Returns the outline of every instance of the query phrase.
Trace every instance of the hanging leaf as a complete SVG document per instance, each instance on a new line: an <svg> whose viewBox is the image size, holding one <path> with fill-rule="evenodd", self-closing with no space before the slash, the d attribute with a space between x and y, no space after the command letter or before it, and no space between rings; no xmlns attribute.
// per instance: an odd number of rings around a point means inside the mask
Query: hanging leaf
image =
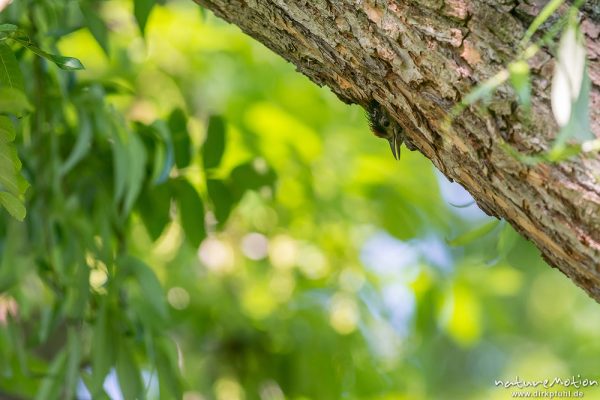
<svg viewBox="0 0 600 400"><path fill-rule="evenodd" d="M11 142L15 139L15 131L13 123L9 117L0 115L0 143L4 143Z"/></svg>
<svg viewBox="0 0 600 400"><path fill-rule="evenodd" d="M152 176L152 182L155 184L159 184L164 182L167 180L172 169L175 161L173 146L169 129L165 122L160 120L153 123L150 127L157 141L157 145L155 146L154 169Z"/></svg>
<svg viewBox="0 0 600 400"><path fill-rule="evenodd" d="M33 108L22 91L15 88L5 87L0 87L0 113L11 114L19 117L28 112L32 111Z"/></svg>
<svg viewBox="0 0 600 400"><path fill-rule="evenodd" d="M130 211L141 189L144 180L146 161L146 154L145 149L140 139L135 135L131 135L127 148L128 166L128 185L124 200L123 212L126 214Z"/></svg>
<svg viewBox="0 0 600 400"><path fill-rule="evenodd" d="M123 395L124 399L144 399L144 388L138 363L136 361L132 351L133 345L128 339L121 337L119 343L116 364L116 370L121 391Z"/></svg>
<svg viewBox="0 0 600 400"><path fill-rule="evenodd" d="M449 245L454 246L464 246L471 243L476 240L486 235L495 229L498 225L500 221L498 220L492 220L474 229L462 234L451 240L447 241Z"/></svg>
<svg viewBox="0 0 600 400"><path fill-rule="evenodd" d="M176 195L181 225L185 233L187 239L191 246L197 248L206 236L205 221L205 215L204 206L202 201L196 190L186 179L180 178L172 182Z"/></svg>
<svg viewBox="0 0 600 400"><path fill-rule="evenodd" d="M141 140L138 135L128 131L122 125L118 119L114 121L115 132L113 136L113 158L115 187L114 196L115 203L122 201L122 210L123 215L128 214L136 199L142 187L144 181L146 168L146 150Z"/></svg>
<svg viewBox="0 0 600 400"><path fill-rule="evenodd" d="M136 258L130 256L126 256L121 260L120 265L128 270L135 278L135 280L139 285L144 296L145 301L150 305L157 316L163 319L167 318L168 313L162 286L156 277L153 270L142 261Z"/></svg>
<svg viewBox="0 0 600 400"><path fill-rule="evenodd" d="M591 86L591 81L587 73L584 73L582 85L578 98L572 103L572 111L569 117L568 123L560 129L552 149L549 154L550 161L558 161L578 153L578 151L573 152L573 148L567 145L568 139L574 139L579 143L594 139L595 137L591 130L589 107L589 102Z"/></svg>
<svg viewBox="0 0 600 400"><path fill-rule="evenodd" d="M155 4L155 0L134 0L134 14L139 28L143 36L145 33L145 28L150 14Z"/></svg>
<svg viewBox="0 0 600 400"><path fill-rule="evenodd" d="M66 348L67 352L65 388L66 396L67 400L73 399L76 393L77 385L79 376L81 356L82 349L81 348L80 332L73 327L69 327L67 334L67 344Z"/></svg>
<svg viewBox="0 0 600 400"><path fill-rule="evenodd" d="M236 199L239 200L246 190L258 190L264 187L267 187L273 189L276 178L274 171L261 159L256 160L239 165L233 169L230 175L233 187L236 189Z"/></svg>
<svg viewBox="0 0 600 400"><path fill-rule="evenodd" d="M65 349L58 353L58 354L51 363L47 376L43 380L41 386L35 398L37 400L52 400L61 398L61 390L66 368L67 354L67 350Z"/></svg>
<svg viewBox="0 0 600 400"><path fill-rule="evenodd" d="M508 68L510 76L510 81L518 96L520 102L525 108L529 108L530 104L531 91L530 72L530 68L526 61L521 60L511 63Z"/></svg>
<svg viewBox="0 0 600 400"><path fill-rule="evenodd" d="M19 172L21 168L21 163L17 155L16 148L10 143L0 143L0 188L10 192L16 195L22 194L27 187L26 182L22 181Z"/></svg>
<svg viewBox="0 0 600 400"><path fill-rule="evenodd" d="M10 24L0 24L0 32L3 33L9 32L13 32L17 31L18 27L16 25Z"/></svg>
<svg viewBox="0 0 600 400"><path fill-rule="evenodd" d="M17 197L10 193L0 191L0 203L16 220L23 221L26 215L26 210L23 201L19 200Z"/></svg>
<svg viewBox="0 0 600 400"><path fill-rule="evenodd" d="M586 53L583 37L576 24L569 24L562 36L559 46L553 77L551 93L551 103L554 116L559 126L563 127L567 125L570 119L573 103L579 96L581 91L585 73Z"/></svg>
<svg viewBox="0 0 600 400"><path fill-rule="evenodd" d="M223 181L214 179L207 179L207 190L213 205L215 216L220 227L224 226L232 210L234 202L234 197L230 189Z"/></svg>
<svg viewBox="0 0 600 400"><path fill-rule="evenodd" d="M172 342L165 339L158 339L155 347L156 353L156 366L158 374L160 395L161 399L173 398L178 399L182 398L182 388L177 359L178 358L177 349Z"/></svg>
<svg viewBox="0 0 600 400"><path fill-rule="evenodd" d="M96 398L97 394L102 392L102 387L105 379L115 361L115 347L112 341L114 337L110 323L111 320L116 319L117 315L111 315L111 319L108 318L108 307L106 297L103 297L99 308L93 330L92 341L93 345L91 348L92 376L89 382L88 388L93 398Z"/></svg>
<svg viewBox="0 0 600 400"><path fill-rule="evenodd" d="M172 195L168 184L147 186L141 193L137 204L137 208L152 240L155 241L159 238L167 225L170 221L170 208Z"/></svg>
<svg viewBox="0 0 600 400"><path fill-rule="evenodd" d="M59 171L60 175L64 175L70 171L78 162L82 160L89 151L91 147L92 139L92 130L91 123L88 116L84 112L80 112L78 121L79 133L73 149L65 162L61 166Z"/></svg>
<svg viewBox="0 0 600 400"><path fill-rule="evenodd" d="M9 46L4 43L0 43L0 87L6 87L15 89L23 92L24 90L23 77L14 53Z"/></svg>
<svg viewBox="0 0 600 400"><path fill-rule="evenodd" d="M519 237L510 224L504 221L504 225L501 230L499 234L498 242L497 247L499 257L503 259L509 254L510 250L514 247L517 242Z"/></svg>
<svg viewBox="0 0 600 400"><path fill-rule="evenodd" d="M80 70L84 69L83 64L77 58L54 55L46 52L42 50L34 44L28 38L21 36L16 36L12 38L21 44L31 51L35 54L52 62L60 68L64 70Z"/></svg>
<svg viewBox="0 0 600 400"><path fill-rule="evenodd" d="M185 168L190 164L191 158L192 146L189 134L187 130L187 119L184 113L181 109L177 108L170 114L168 122L174 148L175 158L175 162L178 168Z"/></svg>
<svg viewBox="0 0 600 400"><path fill-rule="evenodd" d="M547 21L550 16L566 1L564 0L552 0L548 2L530 25L523 38L521 42L522 46L530 41L536 31L541 27L543 23Z"/></svg>
<svg viewBox="0 0 600 400"><path fill-rule="evenodd" d="M213 116L209 119L206 137L202 148L203 164L205 169L209 169L218 167L224 154L225 146L225 125L223 119L219 116Z"/></svg>
<svg viewBox="0 0 600 400"><path fill-rule="evenodd" d="M109 56L109 43L108 30L106 25L98 13L98 10L93 7L88 1L81 1L80 6L82 14L86 22L87 27L106 55Z"/></svg>

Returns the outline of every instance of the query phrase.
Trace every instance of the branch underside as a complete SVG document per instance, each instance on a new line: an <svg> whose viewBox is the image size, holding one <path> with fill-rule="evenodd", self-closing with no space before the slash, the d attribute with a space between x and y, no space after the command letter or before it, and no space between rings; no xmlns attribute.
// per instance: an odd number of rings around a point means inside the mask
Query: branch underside
<svg viewBox="0 0 600 400"><path fill-rule="evenodd" d="M516 57L520 38L546 1L520 2L507 0L497 1L446 0L412 1L363 0L194 0L218 16L234 24L297 66L298 70L320 85L327 85L345 102L367 106L373 99L381 104L406 132L407 140L433 162L435 166L449 178L462 184L486 213L507 219L519 232L536 244L549 264L558 268L586 291L591 297L600 302L600 157L579 158L557 164L526 165L507 154L501 144L505 143L526 154L534 154L548 150L558 129L554 123L550 106L549 94L554 62L548 51L540 51L530 62L532 73L532 112L528 114L520 110L511 89L505 85L499 88L486 110L471 106L455 119L450 130L444 123L449 111L479 83L492 76ZM593 133L600 138L600 24L596 10L583 8L582 29L586 36L589 75L592 81L590 112Z"/></svg>

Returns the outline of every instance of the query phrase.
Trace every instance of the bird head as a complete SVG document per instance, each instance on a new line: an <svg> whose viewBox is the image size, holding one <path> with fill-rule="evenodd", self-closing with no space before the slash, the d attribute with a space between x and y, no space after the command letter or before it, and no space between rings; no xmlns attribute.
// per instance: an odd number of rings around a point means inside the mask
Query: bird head
<svg viewBox="0 0 600 400"><path fill-rule="evenodd" d="M378 137L386 139L389 143L393 155L395 159L399 160L401 147L403 140L402 128L394 121L392 120L387 112L379 103L374 101L370 103L368 110L368 116L369 124L373 133Z"/></svg>

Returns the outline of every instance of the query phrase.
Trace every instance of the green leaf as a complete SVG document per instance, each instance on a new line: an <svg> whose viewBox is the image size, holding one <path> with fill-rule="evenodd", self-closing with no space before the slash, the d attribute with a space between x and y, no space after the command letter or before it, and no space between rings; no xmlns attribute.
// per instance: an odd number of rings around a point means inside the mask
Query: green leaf
<svg viewBox="0 0 600 400"><path fill-rule="evenodd" d="M75 270L72 274L73 279L68 286L66 290L66 296L64 304L65 316L74 320L85 317L84 316L89 299L90 291L90 285L89 281L90 273L90 269L88 265L84 263L76 265Z"/></svg>
<svg viewBox="0 0 600 400"><path fill-rule="evenodd" d="M591 86L591 81L586 67L582 80L581 89L577 98L572 105L572 108L568 122L559 132L557 136L553 147L549 155L549 159L555 161L559 160L563 158L563 153L568 152L568 146L565 145L569 139L576 139L579 143L596 138L591 130L589 110L589 102Z"/></svg>
<svg viewBox="0 0 600 400"><path fill-rule="evenodd" d="M135 359L132 351L133 345L126 338L122 338L119 341L119 350L117 354L116 369L120 388L123 395L124 399L132 400L145 398L144 393L144 388L140 372L139 366Z"/></svg>
<svg viewBox="0 0 600 400"><path fill-rule="evenodd" d="M121 265L133 274L143 293L146 301L150 304L153 309L161 318L166 319L168 313L162 286L156 277L153 270L142 261L134 257L126 256L121 260Z"/></svg>
<svg viewBox="0 0 600 400"><path fill-rule="evenodd" d="M495 89L505 82L509 77L508 72L503 70L498 73L492 77L480 84L474 89L465 97L461 103L463 105L470 105L476 102L476 101L488 99L491 96Z"/></svg>
<svg viewBox="0 0 600 400"><path fill-rule="evenodd" d="M115 202L123 201L122 212L124 215L128 214L136 199L142 187L145 178L146 156L146 150L140 138L135 134L124 130L119 121L115 121L114 127L117 132L113 135L113 154L114 176L115 185L114 198Z"/></svg>
<svg viewBox="0 0 600 400"><path fill-rule="evenodd" d="M90 393L91 393L90 386L91 388L92 384L91 375L89 374L84 371L83 370L80 376L84 384ZM101 387L100 390L96 392L93 398L95 400L111 400L111 399Z"/></svg>
<svg viewBox="0 0 600 400"><path fill-rule="evenodd" d="M88 116L84 113L80 111L78 121L79 133L73 149L65 162L60 166L59 173L60 175L64 175L70 171L78 162L82 160L89 151L91 147L92 139L92 130L91 123Z"/></svg>
<svg viewBox="0 0 600 400"><path fill-rule="evenodd" d="M177 108L170 114L168 122L174 148L175 158L175 162L178 168L185 168L190 164L191 158L192 146L188 131L187 130L187 119L184 113L181 109Z"/></svg>
<svg viewBox="0 0 600 400"><path fill-rule="evenodd" d="M80 7L88 28L91 33L103 50L108 57L109 54L109 39L107 26L99 15L98 10L93 7L89 2L85 1L80 1Z"/></svg>
<svg viewBox="0 0 600 400"><path fill-rule="evenodd" d="M207 179L207 190L213 205L215 216L220 227L223 227L230 214L234 204L234 197L229 188L223 181L214 179Z"/></svg>
<svg viewBox="0 0 600 400"><path fill-rule="evenodd" d="M165 122L160 120L153 123L151 126L152 131L158 140L158 144L155 148L154 169L152 176L152 183L159 184L165 182L168 178L174 164L174 152L169 129Z"/></svg>
<svg viewBox="0 0 600 400"><path fill-rule="evenodd" d="M26 210L23 201L19 200L17 197L10 193L0 191L0 203L16 220L23 221L26 215Z"/></svg>
<svg viewBox="0 0 600 400"><path fill-rule="evenodd" d="M145 173L146 157L145 149L140 139L135 135L130 135L129 142L127 147L128 169L127 173L128 177L128 186L125 194L123 211L125 215L130 211L141 189L143 182Z"/></svg>
<svg viewBox="0 0 600 400"><path fill-rule="evenodd" d="M22 92L24 91L23 77L14 53L9 46L4 43L0 43L0 86L16 89Z"/></svg>
<svg viewBox="0 0 600 400"><path fill-rule="evenodd" d="M179 211L180 222L187 239L190 244L195 248L199 246L202 240L206 237L205 220L205 215L204 206L202 200L192 185L183 177L172 182L175 190Z"/></svg>
<svg viewBox="0 0 600 400"><path fill-rule="evenodd" d="M565 0L551 0L542 10L536 17L532 23L531 23L522 40L521 43L523 45L530 41L533 35L548 18L563 4Z"/></svg>
<svg viewBox="0 0 600 400"><path fill-rule="evenodd" d="M9 117L0 115L0 143L4 143L11 142L15 139L15 131L13 123Z"/></svg>
<svg viewBox="0 0 600 400"><path fill-rule="evenodd" d="M80 369L79 366L81 358L81 346L80 333L74 327L70 326L68 329L67 338L67 347L66 376L65 383L66 399L69 400L74 398L76 392Z"/></svg>
<svg viewBox="0 0 600 400"><path fill-rule="evenodd" d="M50 54L42 50L31 42L29 38L23 37L14 37L15 40L20 43L35 54L52 62L60 68L64 70L81 70L85 68L81 62L76 58Z"/></svg>
<svg viewBox="0 0 600 400"><path fill-rule="evenodd" d="M498 220L492 220L474 229L460 235L453 239L448 241L448 244L452 246L463 246L473 242L477 239L481 238L489 233L497 227L500 221Z"/></svg>
<svg viewBox="0 0 600 400"><path fill-rule="evenodd" d="M159 381L160 398L165 399L169 398L178 399L182 399L182 388L177 359L178 358L176 346L170 341L166 339L158 339L155 349L156 353L156 365Z"/></svg>
<svg viewBox="0 0 600 400"><path fill-rule="evenodd" d="M155 0L134 0L134 14L140 30L143 36L145 33L145 29L148 18L155 4Z"/></svg>
<svg viewBox="0 0 600 400"><path fill-rule="evenodd" d="M528 63L525 61L520 60L514 62L509 65L508 69L510 76L510 81L518 96L520 102L524 107L529 108L530 104L531 89L530 74L530 69Z"/></svg>
<svg viewBox="0 0 600 400"><path fill-rule="evenodd" d="M42 381L41 386L35 398L37 400L52 400L61 398L62 381L66 371L67 351L62 349L54 359L51 364L46 377Z"/></svg>
<svg viewBox="0 0 600 400"><path fill-rule="evenodd" d="M257 159L257 160L239 165L233 169L230 175L234 188L236 191L236 198L238 201L246 190L258 190L264 187L273 188L276 178L274 171L261 159Z"/></svg>
<svg viewBox="0 0 600 400"><path fill-rule="evenodd" d="M113 163L114 193L114 201L117 203L122 200L126 190L128 182L128 159L127 150L120 136L114 131L118 130L116 129L110 131L115 133L111 136L112 142Z"/></svg>
<svg viewBox="0 0 600 400"><path fill-rule="evenodd" d="M206 138L203 145L202 152L204 169L209 169L218 167L221 161L225 148L225 127L224 120L219 116L212 116L209 120Z"/></svg>
<svg viewBox="0 0 600 400"><path fill-rule="evenodd" d="M22 91L15 88L4 87L0 87L0 113L12 114L18 117L22 116L25 113L33 110L33 108Z"/></svg>
<svg viewBox="0 0 600 400"><path fill-rule="evenodd" d="M102 297L100 307L97 313L97 318L94 325L92 339L93 346L91 348L92 374L88 387L93 398L96 398L97 394L102 392L102 389L105 378L114 362L115 358L115 349L113 341L114 337L108 316L108 307L106 297ZM111 319L116 319L117 315L111 315Z"/></svg>
<svg viewBox="0 0 600 400"><path fill-rule="evenodd" d="M151 238L154 242L160 237L166 226L171 220L170 216L171 194L169 184L161 184L156 186L147 186L141 193L137 202L137 208Z"/></svg>
<svg viewBox="0 0 600 400"><path fill-rule="evenodd" d="M19 172L21 168L21 163L18 157L16 149L11 143L4 143L0 141L0 190L9 192L16 196L22 196L25 192L29 185L28 184Z"/></svg>
<svg viewBox="0 0 600 400"><path fill-rule="evenodd" d="M552 82L551 93L551 106L554 117L557 123L561 127L567 126L572 116L574 104L577 99L581 94L586 73L586 48L583 34L575 22L567 26L562 35L558 47Z"/></svg>
<svg viewBox="0 0 600 400"><path fill-rule="evenodd" d="M500 258L505 258L517 242L519 236L514 230L510 224L504 221L504 225L501 230L499 234L498 242L497 247Z"/></svg>
<svg viewBox="0 0 600 400"><path fill-rule="evenodd" d="M16 25L10 24L0 24L0 32L13 32L17 31L18 27Z"/></svg>

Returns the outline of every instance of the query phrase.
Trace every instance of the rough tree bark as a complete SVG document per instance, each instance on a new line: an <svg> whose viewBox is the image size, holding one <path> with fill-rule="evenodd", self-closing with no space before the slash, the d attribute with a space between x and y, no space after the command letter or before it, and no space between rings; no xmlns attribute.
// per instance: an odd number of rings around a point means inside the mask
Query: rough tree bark
<svg viewBox="0 0 600 400"><path fill-rule="evenodd" d="M548 263L558 268L600 302L600 158L595 156L553 164L525 165L506 153L499 144L504 141L524 153L533 154L548 150L557 130L550 108L549 92L554 60L548 51L542 51L529 63L534 72L532 117L520 111L510 88L502 85L486 111L471 106L455 119L451 129L445 127L444 120L450 110L480 82L490 77L516 57L519 42L532 19L548 1L478 0L194 0L222 18L233 23L297 66L298 70L320 85L327 85L345 102L366 105L373 99L379 102L406 131L410 142L427 157L448 177L462 184L474 197L481 208L489 214L507 219L519 232L535 243ZM590 110L594 135L600 136L600 3L590 1L582 10L582 25L586 38L592 87Z"/></svg>

